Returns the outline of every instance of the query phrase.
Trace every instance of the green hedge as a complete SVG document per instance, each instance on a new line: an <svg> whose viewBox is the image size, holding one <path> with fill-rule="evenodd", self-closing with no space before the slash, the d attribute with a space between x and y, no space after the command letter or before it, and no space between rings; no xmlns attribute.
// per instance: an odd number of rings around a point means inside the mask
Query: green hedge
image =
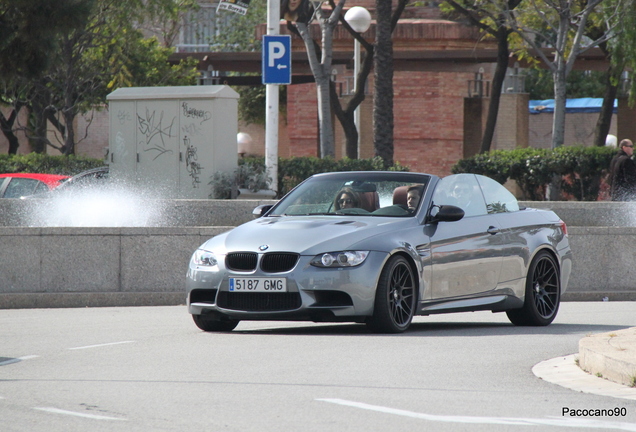
<svg viewBox="0 0 636 432"><path fill-rule="evenodd" d="M481 174L494 179L502 184L509 180L515 180L523 194L523 198L529 200L544 200L546 189L556 175L559 180L563 199L571 197L580 201L594 201L598 199L602 183L607 174L610 162L617 150L610 147L561 147L553 150L528 148L512 150L498 150L461 160L452 168L452 173L470 173Z"/></svg>
<svg viewBox="0 0 636 432"><path fill-rule="evenodd" d="M602 183L607 174L610 162L617 150L613 147L561 147L554 150L529 148L512 150L498 150L461 160L452 168L452 173L461 173L465 172L485 175L503 184L509 179L517 182L526 200L544 200L546 188L556 174L560 180L560 186L564 197L571 197L578 200L593 201L598 199ZM343 171L375 171L384 170L381 158L365 159L341 159L309 157L294 157L292 158L279 158L278 174L279 196L282 196L303 180L316 173ZM104 160L71 156L53 156L31 153L24 155L12 155L0 154L0 173L12 173L23 172L74 175L85 170L105 165ZM240 181L245 178L257 185L264 175L264 157L246 157L239 160ZM408 168L397 163L388 170L408 171ZM215 179L210 182L214 186Z"/></svg>
<svg viewBox="0 0 636 432"><path fill-rule="evenodd" d="M278 193L277 197L281 197L302 181L315 174L328 172L347 171L379 171L385 169L381 158L377 157L372 159L351 159L345 158L338 160L332 158L302 157L295 157L291 158L278 158ZM233 175L219 172L214 174L210 182L212 189L210 196L214 198L230 198L232 185L236 184L241 188L251 188L262 186L263 182L267 181L265 171L265 158L252 156L239 159L239 167ZM396 163L388 170L399 171L408 171L407 167Z"/></svg>
<svg viewBox="0 0 636 432"><path fill-rule="evenodd" d="M83 171L105 165L104 160L71 156L51 156L43 154L33 153L23 155L14 155L0 154L0 173L33 173L52 174L67 175L71 176L79 173Z"/></svg>

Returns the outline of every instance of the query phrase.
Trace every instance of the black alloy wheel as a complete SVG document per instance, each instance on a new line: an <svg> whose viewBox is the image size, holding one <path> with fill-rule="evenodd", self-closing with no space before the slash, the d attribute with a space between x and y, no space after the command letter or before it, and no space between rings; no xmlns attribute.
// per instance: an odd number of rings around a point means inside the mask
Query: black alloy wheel
<svg viewBox="0 0 636 432"><path fill-rule="evenodd" d="M382 271L376 291L376 296L373 315L367 321L367 325L371 331L378 333L399 333L408 329L415 314L417 302L417 285L413 270L406 258L397 255L390 258Z"/></svg>
<svg viewBox="0 0 636 432"><path fill-rule="evenodd" d="M555 318L557 314L560 302L560 273L558 265L554 257L548 251L542 251L537 254L530 265L526 282L525 300L523 308L507 311L508 317L513 324L523 326L545 326L551 323Z"/></svg>

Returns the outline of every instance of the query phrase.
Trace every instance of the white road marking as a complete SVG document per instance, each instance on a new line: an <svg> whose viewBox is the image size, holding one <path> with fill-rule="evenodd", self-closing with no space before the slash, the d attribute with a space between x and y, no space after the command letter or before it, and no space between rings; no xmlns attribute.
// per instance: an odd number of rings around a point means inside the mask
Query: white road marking
<svg viewBox="0 0 636 432"><path fill-rule="evenodd" d="M101 347L130 343L134 343L134 341L120 341L122 342L117 342L101 344L93 345L79 347L67 348L70 350L77 350L94 348Z"/></svg>
<svg viewBox="0 0 636 432"><path fill-rule="evenodd" d="M34 355L27 355L29 356L24 356L0 362L0 366L8 365L10 364L17 363L23 360L27 360L39 357L40 356Z"/></svg>
<svg viewBox="0 0 636 432"><path fill-rule="evenodd" d="M437 422L472 424L486 424L509 425L532 426L546 426L601 429L607 430L612 429L628 431L636 431L636 424L607 421L576 418L575 419L554 417L546 418L516 418L494 417L452 416L426 414L380 406L358 402L339 399L326 399L317 399L317 400L361 409L408 417Z"/></svg>
<svg viewBox="0 0 636 432"><path fill-rule="evenodd" d="M99 420L107 420L126 421L126 419L105 416L78 412L63 410L55 408L47 407L35 407L34 409L57 414L69 415L79 417L92 419Z"/></svg>

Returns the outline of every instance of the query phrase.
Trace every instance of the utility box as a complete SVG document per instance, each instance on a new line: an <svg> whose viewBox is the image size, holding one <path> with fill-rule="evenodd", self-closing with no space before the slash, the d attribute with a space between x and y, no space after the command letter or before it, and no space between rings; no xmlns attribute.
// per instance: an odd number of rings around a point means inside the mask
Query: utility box
<svg viewBox="0 0 636 432"><path fill-rule="evenodd" d="M141 187L158 192L162 198L207 199L212 189L210 179L216 171L234 172L237 166L238 94L228 86L218 85L199 86L120 88L108 95L109 107L109 151L108 160L111 178L134 182Z"/></svg>

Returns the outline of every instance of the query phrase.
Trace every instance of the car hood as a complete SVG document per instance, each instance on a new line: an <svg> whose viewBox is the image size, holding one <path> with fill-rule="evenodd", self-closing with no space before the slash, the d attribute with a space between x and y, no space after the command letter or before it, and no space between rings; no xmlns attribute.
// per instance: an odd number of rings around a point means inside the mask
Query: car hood
<svg viewBox="0 0 636 432"><path fill-rule="evenodd" d="M232 251L262 251L266 245L266 252L284 251L310 255L339 250L350 250L359 247L371 250L368 244L370 239L381 234L398 229L397 225L402 225L415 222L414 218L355 217L337 216L300 216L266 217L249 222L221 235L214 237L204 244L202 248L219 253L226 253Z"/></svg>

